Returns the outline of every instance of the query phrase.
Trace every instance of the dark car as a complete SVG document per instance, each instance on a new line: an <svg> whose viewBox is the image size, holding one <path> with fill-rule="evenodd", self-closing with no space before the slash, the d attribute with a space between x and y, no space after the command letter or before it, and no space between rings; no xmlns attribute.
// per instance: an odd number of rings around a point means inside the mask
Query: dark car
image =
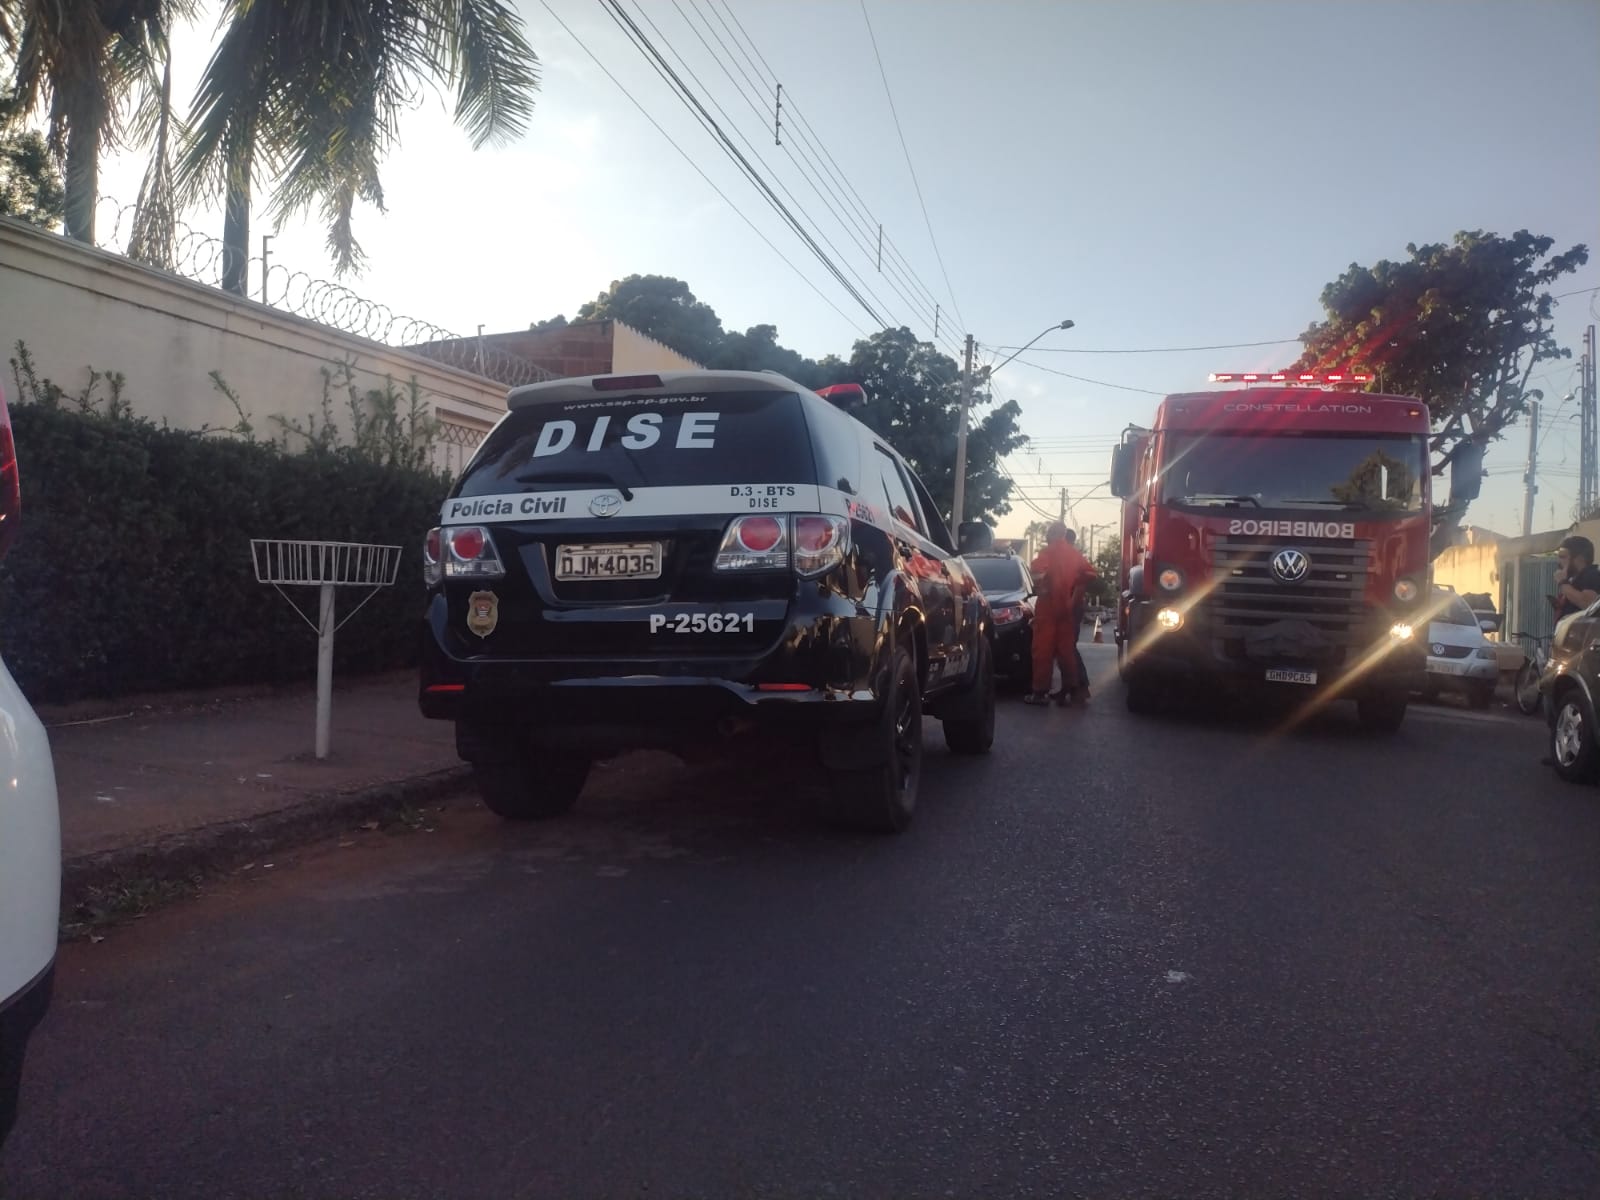
<svg viewBox="0 0 1600 1200"><path fill-rule="evenodd" d="M1600 602L1581 613L1558 622L1550 657L1544 668L1539 685L1549 729L1549 758L1558 774L1569 782L1600 783L1600 731L1596 724L1600 703Z"/></svg>
<svg viewBox="0 0 1600 1200"><path fill-rule="evenodd" d="M1035 608L1034 585L1027 565L1016 555L1002 552L967 553L965 560L988 600L994 626L994 645L996 668L1001 677L1016 686L1028 686L1031 682L1032 628Z"/></svg>
<svg viewBox="0 0 1600 1200"><path fill-rule="evenodd" d="M451 491L424 551L428 587L419 701L425 716L456 722L457 745L490 809L508 818L561 814L575 802L594 760L634 748L703 749L746 734L773 737L805 750L832 814L858 827L897 831L911 820L921 771L923 715L942 719L946 744L957 754L985 754L994 739L994 671L989 607L928 493L896 452L838 405L775 373L708 371L568 379L521 388Z"/></svg>

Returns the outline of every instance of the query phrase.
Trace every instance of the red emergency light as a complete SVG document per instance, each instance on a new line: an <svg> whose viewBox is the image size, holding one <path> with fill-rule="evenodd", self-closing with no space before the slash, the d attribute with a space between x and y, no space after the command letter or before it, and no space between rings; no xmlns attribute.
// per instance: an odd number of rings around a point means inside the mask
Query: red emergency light
<svg viewBox="0 0 1600 1200"><path fill-rule="evenodd" d="M834 405L843 408L850 408L865 405L867 397L863 387L857 383L844 383L817 389L817 394Z"/></svg>
<svg viewBox="0 0 1600 1200"><path fill-rule="evenodd" d="M1212 383L1281 383L1296 384L1369 383L1373 377L1370 373L1358 372L1297 372L1277 371L1273 372L1237 372L1211 373L1208 380Z"/></svg>

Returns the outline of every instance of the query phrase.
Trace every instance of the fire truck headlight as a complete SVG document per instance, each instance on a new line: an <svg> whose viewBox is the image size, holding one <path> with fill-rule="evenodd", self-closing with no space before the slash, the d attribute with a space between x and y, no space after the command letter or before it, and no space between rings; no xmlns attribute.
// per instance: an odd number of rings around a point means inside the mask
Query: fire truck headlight
<svg viewBox="0 0 1600 1200"><path fill-rule="evenodd" d="M1400 622L1391 626L1390 637L1397 643L1410 643L1414 636L1414 627L1408 623Z"/></svg>
<svg viewBox="0 0 1600 1200"><path fill-rule="evenodd" d="M1394 586L1394 597L1402 603L1410 603L1416 600L1419 593L1419 588L1416 582L1410 579L1399 579Z"/></svg>
<svg viewBox="0 0 1600 1200"><path fill-rule="evenodd" d="M1158 626L1164 631L1175 631L1181 628L1184 620L1182 612L1175 608L1168 607L1158 611L1156 618Z"/></svg>
<svg viewBox="0 0 1600 1200"><path fill-rule="evenodd" d="M1183 586L1184 578L1182 572L1172 566L1161 569L1157 577L1158 584L1165 592L1177 592Z"/></svg>

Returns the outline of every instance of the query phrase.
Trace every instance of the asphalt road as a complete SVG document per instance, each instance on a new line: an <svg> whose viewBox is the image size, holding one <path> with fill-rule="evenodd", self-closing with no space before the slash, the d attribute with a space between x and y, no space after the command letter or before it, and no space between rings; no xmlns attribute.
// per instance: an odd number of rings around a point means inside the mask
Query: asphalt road
<svg viewBox="0 0 1600 1200"><path fill-rule="evenodd" d="M1266 716L1132 719L1108 681L1087 711L1004 709L997 753L987 761L951 760L932 731L920 814L908 836L873 841L827 833L745 771L675 768L603 780L575 816L543 827L504 827L467 804L443 813L432 832L359 834L241 873L203 896L63 952L57 1006L30 1056L22 1121L0 1167L4 1197L429 1197L1594 1196L1600 1186L1600 792L1560 784L1540 764L1542 727L1526 717L1419 709L1397 739L1369 741L1342 708L1286 734Z"/></svg>

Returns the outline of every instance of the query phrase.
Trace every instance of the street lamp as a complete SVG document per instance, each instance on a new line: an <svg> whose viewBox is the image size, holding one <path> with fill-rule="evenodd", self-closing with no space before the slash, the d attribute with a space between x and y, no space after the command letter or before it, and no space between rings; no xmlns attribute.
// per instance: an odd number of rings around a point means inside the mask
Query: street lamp
<svg viewBox="0 0 1600 1200"><path fill-rule="evenodd" d="M964 513L965 481L967 462L968 421L972 387L973 337L969 334L966 339L966 351L962 377L952 520L958 539ZM993 374L1004 367L1052 331L1072 329L1075 323L1071 320L1064 320L1048 327L998 365L987 370L985 378L992 378Z"/></svg>

